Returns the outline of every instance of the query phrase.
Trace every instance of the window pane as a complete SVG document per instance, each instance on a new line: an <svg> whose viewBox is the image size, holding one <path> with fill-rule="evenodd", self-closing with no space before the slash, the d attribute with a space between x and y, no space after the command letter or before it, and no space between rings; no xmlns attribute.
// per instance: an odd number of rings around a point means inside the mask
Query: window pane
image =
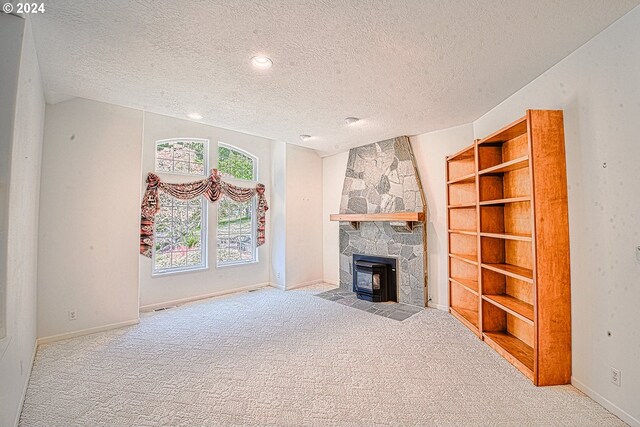
<svg viewBox="0 0 640 427"><path fill-rule="evenodd" d="M155 244L155 249L157 253L163 253L170 252L171 250L171 239L169 238L157 238Z"/></svg>
<svg viewBox="0 0 640 427"><path fill-rule="evenodd" d="M160 191L159 195L161 208L156 218L154 265L154 272L166 272L175 269L180 269L192 267L205 267L205 263L203 237L204 224L203 222L204 198L199 198L187 201L178 200Z"/></svg>
<svg viewBox="0 0 640 427"><path fill-rule="evenodd" d="M156 170L159 171L172 171L172 160L158 159L156 165Z"/></svg>
<svg viewBox="0 0 640 427"><path fill-rule="evenodd" d="M254 204L253 200L243 203L236 202L226 197L222 197L218 203L217 251L217 260L219 265L242 262L250 262L255 260L256 248L253 232L254 228Z"/></svg>
<svg viewBox="0 0 640 427"><path fill-rule="evenodd" d="M176 245L175 250L172 255L173 256L172 261L172 266L175 267L183 267L187 265L186 260L187 250L186 252L186 247L181 245Z"/></svg>
<svg viewBox="0 0 640 427"><path fill-rule="evenodd" d="M202 164L194 163L190 163L189 167L190 167L189 173L195 175L204 175L204 165Z"/></svg>
<svg viewBox="0 0 640 427"><path fill-rule="evenodd" d="M202 176L206 174L206 145L209 141L201 140L177 140L177 139L156 144L156 172L176 173Z"/></svg>
<svg viewBox="0 0 640 427"><path fill-rule="evenodd" d="M173 171L177 173L182 173L187 174L189 171L189 166L188 162L175 160L174 165L174 169Z"/></svg>
<svg viewBox="0 0 640 427"><path fill-rule="evenodd" d="M187 260L187 264L190 265L198 265L201 263L202 259L202 255L200 251L189 251L188 253Z"/></svg>
<svg viewBox="0 0 640 427"><path fill-rule="evenodd" d="M170 268L171 266L171 253L160 253L156 252L155 265L155 266L157 270L161 269Z"/></svg>
<svg viewBox="0 0 640 427"><path fill-rule="evenodd" d="M251 180L255 180L254 171L254 159L238 151L236 151L224 146L219 146L218 151L218 171L224 176L240 179Z"/></svg>
<svg viewBox="0 0 640 427"><path fill-rule="evenodd" d="M253 260L253 240L251 235L239 235L240 249L240 257L242 260L249 261Z"/></svg>
<svg viewBox="0 0 640 427"><path fill-rule="evenodd" d="M156 218L156 225L155 238L160 239L165 237L169 237L171 232L171 223L168 216L164 215L165 216L158 215Z"/></svg>

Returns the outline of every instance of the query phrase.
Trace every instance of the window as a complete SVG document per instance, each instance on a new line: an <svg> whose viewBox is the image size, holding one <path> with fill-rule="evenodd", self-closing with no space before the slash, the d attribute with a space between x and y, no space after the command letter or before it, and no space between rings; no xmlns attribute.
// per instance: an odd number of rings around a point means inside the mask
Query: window
<svg viewBox="0 0 640 427"><path fill-rule="evenodd" d="M156 216L155 231L155 238L153 256L154 274L206 268L206 202L204 198L200 197L190 200L180 200L159 191L160 204L161 208Z"/></svg>
<svg viewBox="0 0 640 427"><path fill-rule="evenodd" d="M179 200L161 191L159 193L160 209L155 218L153 257L153 275L184 271L202 269L207 267L207 202L202 196L191 200ZM204 176L207 169L207 156L208 140L191 138L162 140L156 142L156 171L160 173L183 175L195 175Z"/></svg>
<svg viewBox="0 0 640 427"><path fill-rule="evenodd" d="M172 139L156 141L156 172L165 173L181 174L202 176L206 175L208 140L190 138L192 139Z"/></svg>
<svg viewBox="0 0 640 427"><path fill-rule="evenodd" d="M217 243L217 265L221 266L247 263L257 261L256 240L256 203L255 198L243 203L235 202L224 195L218 202ZM257 180L257 159L250 154L231 146L220 143L218 150L218 169L222 176L235 179L249 181ZM252 184L245 182L237 184L244 186Z"/></svg>

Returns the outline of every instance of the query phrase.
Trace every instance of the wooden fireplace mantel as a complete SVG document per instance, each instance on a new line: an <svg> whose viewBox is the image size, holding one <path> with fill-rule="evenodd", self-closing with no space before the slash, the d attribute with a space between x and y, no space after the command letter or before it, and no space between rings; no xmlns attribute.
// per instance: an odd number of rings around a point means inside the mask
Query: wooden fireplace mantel
<svg viewBox="0 0 640 427"><path fill-rule="evenodd" d="M420 223L424 222L425 215L424 212L399 212L395 213L383 213L361 214L330 214L330 221L335 221L350 222L355 229L358 229L360 222L406 222L406 226L409 230L413 228L414 223Z"/></svg>

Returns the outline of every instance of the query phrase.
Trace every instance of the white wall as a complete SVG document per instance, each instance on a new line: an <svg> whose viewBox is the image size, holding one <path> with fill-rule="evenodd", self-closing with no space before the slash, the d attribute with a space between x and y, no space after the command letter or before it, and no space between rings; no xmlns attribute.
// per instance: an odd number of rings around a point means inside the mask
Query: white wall
<svg viewBox="0 0 640 427"><path fill-rule="evenodd" d="M349 151L322 158L323 178L323 211L322 215L323 229L323 276L325 281L339 286L339 222L329 220L329 215L340 213L340 205L343 186L347 164L348 163Z"/></svg>
<svg viewBox="0 0 640 427"><path fill-rule="evenodd" d="M36 305L38 208L41 158L45 103L40 74L30 24L22 19L11 15L0 14L0 49L2 56L0 63L0 97L2 101L0 108L0 187L10 191L2 193L0 211L4 212L2 233L2 241L6 240L8 250L0 254L3 264L1 281L6 283L7 321L7 336L0 340L0 426L16 425L28 381L35 349L36 333ZM19 59L19 76L15 66Z"/></svg>
<svg viewBox="0 0 640 427"><path fill-rule="evenodd" d="M271 145L271 197L267 220L268 227L270 231L271 253L271 267L270 280L272 284L281 289L285 289L286 283L286 186L287 173L286 162L286 154L287 152L286 143L279 141L273 141Z"/></svg>
<svg viewBox="0 0 640 427"><path fill-rule="evenodd" d="M38 337L46 337L113 324L136 321L138 317L138 276L140 177L142 126L142 111L81 99L74 99L54 105L47 105L44 138L40 208L40 237L38 271ZM69 310L77 311L77 320L70 321L68 315Z"/></svg>
<svg viewBox="0 0 640 427"><path fill-rule="evenodd" d="M469 124L452 128L415 136L410 138L427 203L427 237L429 305L444 310L448 310L448 244L446 194L445 157L473 143L473 126Z"/></svg>
<svg viewBox="0 0 640 427"><path fill-rule="evenodd" d="M572 295L573 375L575 385L628 421L640 426L640 309L640 263L633 252L640 243L640 144L637 125L640 111L640 8L639 6L575 52L475 122L475 137L482 137L523 115L526 109L564 109L568 178ZM614 386L609 379L611 366L621 369L621 387Z"/></svg>
<svg viewBox="0 0 640 427"><path fill-rule="evenodd" d="M311 283L322 281L323 277L323 227L322 222L323 200L322 160L315 151L302 147L289 144L286 147L286 288L289 289Z"/></svg>
<svg viewBox="0 0 640 427"><path fill-rule="evenodd" d="M11 174L11 158L14 134L14 122L16 110L16 103L23 35L24 21L14 16L3 14L0 18L0 45L2 54L0 64L0 111L0 341L0 346L7 341L1 339L6 336L6 281L7 253L9 217L9 206Z"/></svg>
<svg viewBox="0 0 640 427"><path fill-rule="evenodd" d="M268 230L265 244L258 248L258 263L221 267L216 267L216 238L217 210L214 204L208 203L208 210L208 269L152 277L152 259L140 256L140 306L159 305L249 286L270 284L270 253L271 241ZM248 152L258 158L258 181L267 184L265 193L268 201L270 196L271 166L271 141L263 138L219 128L191 121L173 118L151 113L144 113L144 139L142 173L142 188L146 188L145 180L148 172L154 171L155 153L155 144L157 140L182 137L204 138L209 140L209 168L214 169L217 164L217 143L222 142L232 145ZM184 176L173 176L165 174L158 175L169 182L191 182L202 178ZM267 224L271 219L271 209L267 213ZM240 182L235 183L239 185L253 185Z"/></svg>

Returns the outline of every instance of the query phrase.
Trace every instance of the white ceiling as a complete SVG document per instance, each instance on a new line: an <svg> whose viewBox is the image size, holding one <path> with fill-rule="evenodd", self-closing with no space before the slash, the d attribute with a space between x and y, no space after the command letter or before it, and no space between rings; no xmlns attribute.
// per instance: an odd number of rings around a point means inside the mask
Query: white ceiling
<svg viewBox="0 0 640 427"><path fill-rule="evenodd" d="M49 102L78 96L184 118L189 111L202 113L204 123L314 148L325 154L400 135L413 135L473 121L573 51L639 3L640 0L294 0L222 1L91 0L48 0L46 13L32 16L40 65ZM248 62L255 54L266 54L275 64L269 71L256 71ZM349 115L364 119L351 127L342 122ZM312 134L312 139L301 143L299 134Z"/></svg>

